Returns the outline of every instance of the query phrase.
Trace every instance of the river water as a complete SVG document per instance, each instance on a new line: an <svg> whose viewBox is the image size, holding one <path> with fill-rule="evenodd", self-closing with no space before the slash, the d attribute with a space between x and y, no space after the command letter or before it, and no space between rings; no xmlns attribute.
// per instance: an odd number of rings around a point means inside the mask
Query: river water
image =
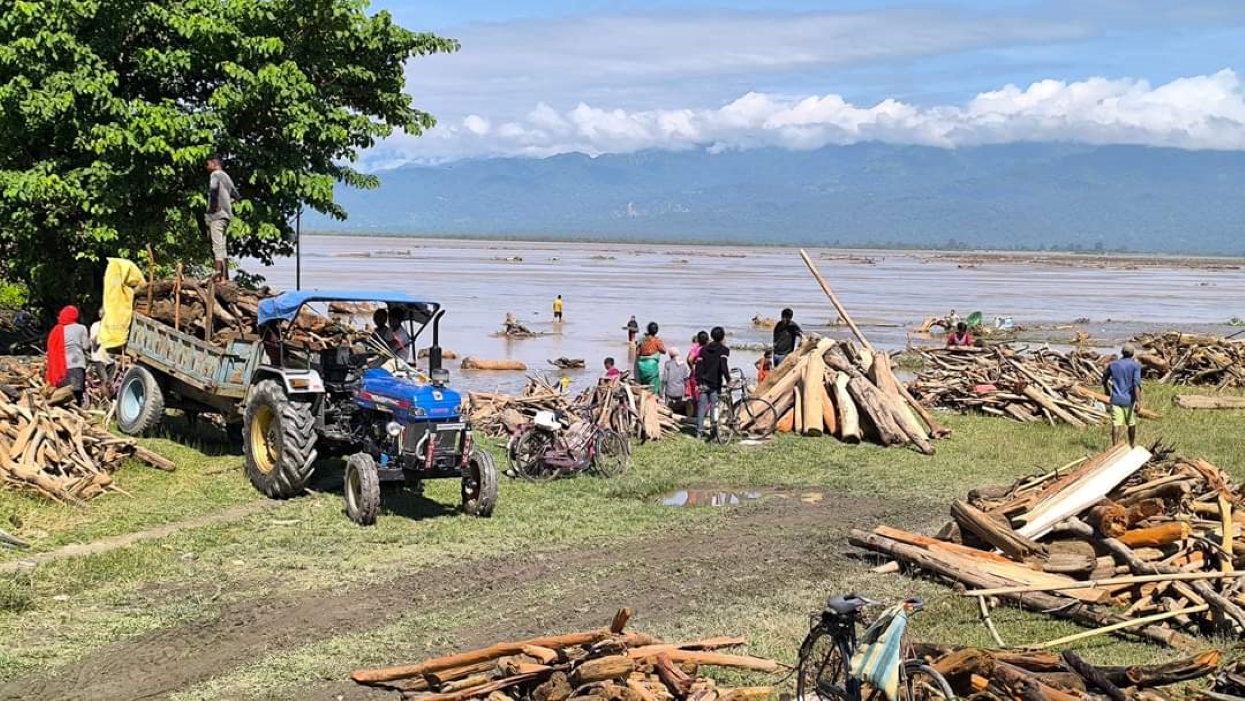
<svg viewBox="0 0 1245 701"><path fill-rule="evenodd" d="M633 313L642 326L655 320L667 342L685 351L694 332L720 324L729 331L728 343L752 346L770 341L770 331L751 324L753 316L777 317L782 307L790 306L806 331L847 338L846 328L831 325L836 315L795 249L638 244L492 242L318 235L303 239L301 286L316 289L353 288L397 290L442 303L448 311L442 323L442 345L461 355L524 361L533 375L560 376L546 360L563 356L587 359L588 370L569 373L578 387L599 375L602 359L611 354L625 367L628 347L623 326ZM1021 337L1032 343L1066 344L1076 330L1088 334L1094 346L1109 347L1138 332L1175 329L1232 334L1228 319L1245 315L1245 274L1234 261L1190 263L1164 259L1107 261L1065 256L1006 256L808 249L824 276L873 345L890 349L939 343L941 339L913 337L909 334L928 315L982 311L987 320L1006 315L1030 331ZM523 384L522 372L458 372L457 361L447 361L458 386L470 389L513 391ZM264 275L275 289L295 289L295 261L287 258L268 268L245 260L247 271ZM495 336L508 312L546 336L515 340ZM565 322L554 325L550 305L558 293L565 299ZM751 374L756 351L736 350L731 357Z"/></svg>

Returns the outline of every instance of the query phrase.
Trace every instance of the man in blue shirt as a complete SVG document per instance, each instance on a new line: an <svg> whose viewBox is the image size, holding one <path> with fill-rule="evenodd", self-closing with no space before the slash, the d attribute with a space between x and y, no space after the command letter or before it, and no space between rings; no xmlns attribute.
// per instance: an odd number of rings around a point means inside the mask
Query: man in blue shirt
<svg viewBox="0 0 1245 701"><path fill-rule="evenodd" d="M1103 388L1110 397L1112 414L1112 445L1119 443L1119 429L1127 425L1130 446L1135 448L1137 413L1140 409L1142 390L1141 364L1134 359L1135 347L1130 342L1122 347L1122 356L1108 365L1103 376Z"/></svg>

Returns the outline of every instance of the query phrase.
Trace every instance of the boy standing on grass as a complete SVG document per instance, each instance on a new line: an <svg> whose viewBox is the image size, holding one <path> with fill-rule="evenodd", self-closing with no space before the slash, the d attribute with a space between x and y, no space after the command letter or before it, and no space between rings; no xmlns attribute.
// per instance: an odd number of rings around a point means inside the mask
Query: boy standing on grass
<svg viewBox="0 0 1245 701"><path fill-rule="evenodd" d="M1109 364L1103 376L1103 386L1111 401L1112 421L1111 439L1113 445L1118 444L1120 428L1126 426L1130 447L1135 447L1137 415L1140 409L1142 390L1141 365L1134 359L1135 349L1134 344L1126 343L1121 350L1122 357Z"/></svg>

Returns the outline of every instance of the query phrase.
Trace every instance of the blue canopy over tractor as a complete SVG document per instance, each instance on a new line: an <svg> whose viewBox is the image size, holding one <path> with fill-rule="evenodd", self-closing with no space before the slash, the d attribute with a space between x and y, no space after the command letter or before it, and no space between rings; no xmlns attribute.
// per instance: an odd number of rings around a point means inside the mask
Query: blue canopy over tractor
<svg viewBox="0 0 1245 701"><path fill-rule="evenodd" d="M276 320L292 321L304 305L314 302L335 302L380 303L395 307L402 307L411 312L416 312L412 317L418 321L426 321L441 307L438 303L414 298L408 294L400 292L375 290L303 290L283 293L277 296L260 300L258 310L258 324L262 326Z"/></svg>

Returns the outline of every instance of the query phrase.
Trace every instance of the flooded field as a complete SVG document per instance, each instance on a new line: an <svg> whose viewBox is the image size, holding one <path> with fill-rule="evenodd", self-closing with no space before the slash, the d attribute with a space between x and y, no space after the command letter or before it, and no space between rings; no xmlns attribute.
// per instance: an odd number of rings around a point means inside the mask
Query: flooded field
<svg viewBox="0 0 1245 701"><path fill-rule="evenodd" d="M642 326L656 320L667 343L685 350L694 332L721 324L733 345L758 349L770 340L770 330L752 325L753 316L777 317L782 307L791 306L805 330L845 338L847 334L794 249L653 245L494 242L308 235L303 241L302 287L403 290L444 304L448 311L442 325L442 345L462 355L524 361L531 373L557 379L561 374L546 361L563 356L587 359L587 369L568 372L577 387L595 379L605 355L615 356L624 366L628 347L623 326L633 313ZM1042 256L810 250L824 275L875 346L903 349L925 316L981 311L988 321L1002 315L1031 330L1021 337L1028 343L1067 343L1078 330L1087 334L1093 344L1110 346L1138 332L1177 328L1230 334L1229 318L1245 315L1245 275L1240 261ZM456 361L448 362L460 387L512 391L523 383L522 372L459 372ZM295 260L283 260L269 269L249 260L244 266L281 290L295 287ZM506 313L513 313L530 328L550 335L519 340L496 337ZM560 293L565 301L565 322L552 322L551 301ZM739 350L732 357L750 372L758 352ZM911 338L917 344L939 344L936 338Z"/></svg>

